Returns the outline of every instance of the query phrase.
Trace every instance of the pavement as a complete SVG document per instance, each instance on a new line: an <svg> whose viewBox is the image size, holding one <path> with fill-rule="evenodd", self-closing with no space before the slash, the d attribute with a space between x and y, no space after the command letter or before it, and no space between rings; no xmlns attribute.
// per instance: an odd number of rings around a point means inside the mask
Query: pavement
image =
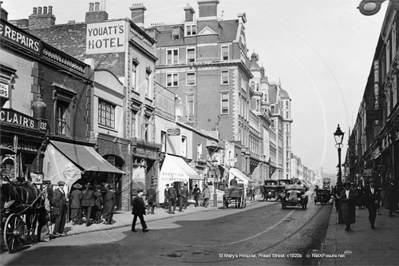
<svg viewBox="0 0 399 266"><path fill-rule="evenodd" d="M381 215L377 215L374 230L371 227L368 218L368 209L356 209L356 223L351 225L352 231L346 233L344 224L338 224L338 214L334 206L331 213L325 241L322 245L321 250L310 256L320 256L319 265L399 265L399 212L394 213L395 217L388 217L389 211L383 208L380 211Z"/></svg>

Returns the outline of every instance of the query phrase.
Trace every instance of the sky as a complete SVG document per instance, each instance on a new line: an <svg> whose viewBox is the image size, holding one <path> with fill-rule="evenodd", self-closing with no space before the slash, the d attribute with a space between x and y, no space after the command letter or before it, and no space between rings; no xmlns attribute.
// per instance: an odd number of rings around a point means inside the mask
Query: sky
<svg viewBox="0 0 399 266"><path fill-rule="evenodd" d="M247 20L245 25L248 56L255 52L259 57L259 64L265 68L265 73L270 82L281 82L282 88L290 94L292 111L292 152L301 159L303 165L314 170L322 166L325 173L337 173L338 155L333 135L338 123L345 134L341 157L345 159L349 133L355 122L371 67L375 50L389 1L382 4L381 10L375 16L364 16L357 10L361 0L219 0L217 16L222 20L238 19L237 14L245 13ZM194 9L197 19L199 15L197 0L141 0L136 2L131 0L107 0L104 6L104 0L98 0L109 15L109 19L123 18L131 16L129 7L134 3L143 3L146 8L144 25L148 27L153 23L173 24L184 21L185 15L183 8L189 3ZM89 9L90 0L3 0L2 7L7 10L9 20L26 18L33 13L33 7L46 6L53 6L53 13L56 17L56 24L63 24L69 21L84 22L85 14Z"/></svg>

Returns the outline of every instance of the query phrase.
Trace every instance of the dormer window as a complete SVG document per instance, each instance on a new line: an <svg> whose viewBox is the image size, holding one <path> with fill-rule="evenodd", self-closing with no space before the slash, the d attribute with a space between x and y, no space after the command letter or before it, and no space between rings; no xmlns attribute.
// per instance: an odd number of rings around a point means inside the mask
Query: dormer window
<svg viewBox="0 0 399 266"><path fill-rule="evenodd" d="M197 35L197 26L195 25L186 25L185 30L185 35L188 36L192 36Z"/></svg>
<svg viewBox="0 0 399 266"><path fill-rule="evenodd" d="M172 40L179 40L180 38L180 28L174 28L172 31Z"/></svg>

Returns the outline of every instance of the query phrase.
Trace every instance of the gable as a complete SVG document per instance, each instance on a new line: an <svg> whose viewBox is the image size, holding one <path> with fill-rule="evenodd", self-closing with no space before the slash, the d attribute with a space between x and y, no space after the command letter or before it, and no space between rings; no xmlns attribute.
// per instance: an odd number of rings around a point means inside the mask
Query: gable
<svg viewBox="0 0 399 266"><path fill-rule="evenodd" d="M198 35L210 35L217 34L217 33L207 26L199 32Z"/></svg>

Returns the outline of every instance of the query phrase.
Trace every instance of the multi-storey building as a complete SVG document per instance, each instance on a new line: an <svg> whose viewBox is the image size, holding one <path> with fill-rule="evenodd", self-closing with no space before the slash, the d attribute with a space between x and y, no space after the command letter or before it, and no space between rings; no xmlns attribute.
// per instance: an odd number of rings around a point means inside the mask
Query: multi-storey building
<svg viewBox="0 0 399 266"><path fill-rule="evenodd" d="M399 138L399 100L398 85L399 63L398 47L399 41L397 32L399 21L399 16L394 7L394 3L390 2L388 6L376 47L374 56L369 75L354 126L350 138L346 164L350 169L350 174L349 178L357 180L360 175L366 182L369 178L374 177L378 185L385 189L390 181L394 182L397 192L399 187Z"/></svg>
<svg viewBox="0 0 399 266"><path fill-rule="evenodd" d="M246 18L245 14L238 14L239 19L229 20L220 20L217 16L217 10L218 0L198 0L199 10L199 19L194 19L194 9L188 5L184 7L185 13L185 19L183 23L168 25L153 25L149 32L154 32L157 48L156 54L159 59L156 66L157 82L166 87L183 100L179 115L182 122L210 131L219 131L221 139L231 141L240 147L241 151L236 154L237 166L248 175L251 171L250 163L252 157L250 139L250 101L252 90L247 83L253 77L249 69L249 60L247 56L247 50L245 34L245 28Z"/></svg>

